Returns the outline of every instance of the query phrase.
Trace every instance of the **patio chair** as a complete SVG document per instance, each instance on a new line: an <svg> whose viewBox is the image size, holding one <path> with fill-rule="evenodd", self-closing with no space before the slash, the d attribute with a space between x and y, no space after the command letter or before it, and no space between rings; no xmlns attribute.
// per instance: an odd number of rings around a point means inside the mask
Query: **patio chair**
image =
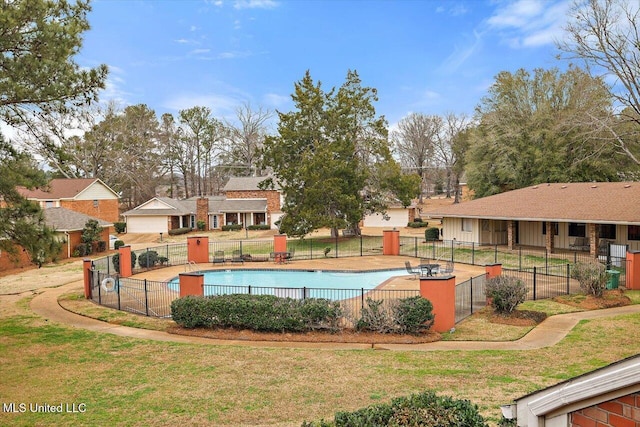
<svg viewBox="0 0 640 427"><path fill-rule="evenodd" d="M405 264L406 269L409 274L414 275L415 278L417 279L420 275L421 272L417 270L414 270L409 261L406 261Z"/></svg>
<svg viewBox="0 0 640 427"><path fill-rule="evenodd" d="M454 270L454 265L453 261L447 261L444 267L439 269L439 273L443 275L450 275Z"/></svg>
<svg viewBox="0 0 640 427"><path fill-rule="evenodd" d="M244 258L240 250L233 250L232 255L231 262L234 263L244 263Z"/></svg>
<svg viewBox="0 0 640 427"><path fill-rule="evenodd" d="M586 237L576 237L573 243L569 245L570 250L571 249L585 251L585 250L589 250L589 239Z"/></svg>
<svg viewBox="0 0 640 427"><path fill-rule="evenodd" d="M287 252L284 259L286 263L290 261L294 258L295 254L295 248L292 248L291 251Z"/></svg>
<svg viewBox="0 0 640 427"><path fill-rule="evenodd" d="M225 255L224 251L220 250L218 250L214 252L213 264L224 264L225 262Z"/></svg>

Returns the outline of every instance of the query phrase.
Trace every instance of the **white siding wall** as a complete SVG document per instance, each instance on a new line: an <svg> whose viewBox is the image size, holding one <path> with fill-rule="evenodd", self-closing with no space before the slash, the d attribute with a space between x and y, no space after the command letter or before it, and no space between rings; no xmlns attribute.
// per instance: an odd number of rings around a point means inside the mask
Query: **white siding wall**
<svg viewBox="0 0 640 427"><path fill-rule="evenodd" d="M103 185L97 182L96 182L77 195L76 200L114 200L118 198L114 193L110 191Z"/></svg>
<svg viewBox="0 0 640 427"><path fill-rule="evenodd" d="M471 231L462 231L462 226L463 220L460 218L443 218L443 231L442 240L452 240L454 239L461 242L469 242L480 243L480 221L477 219L471 219Z"/></svg>
<svg viewBox="0 0 640 427"><path fill-rule="evenodd" d="M146 216L142 217L127 217L127 227L126 229L127 233L161 233L159 232L168 233L168 220L166 216Z"/></svg>

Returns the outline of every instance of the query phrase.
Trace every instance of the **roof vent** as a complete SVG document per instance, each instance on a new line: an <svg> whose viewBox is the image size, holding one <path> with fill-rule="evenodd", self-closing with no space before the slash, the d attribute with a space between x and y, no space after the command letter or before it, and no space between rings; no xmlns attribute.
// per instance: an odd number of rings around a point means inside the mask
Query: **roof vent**
<svg viewBox="0 0 640 427"><path fill-rule="evenodd" d="M593 189L597 188L597 185L592 185L591 188L595 188Z"/></svg>
<svg viewBox="0 0 640 427"><path fill-rule="evenodd" d="M631 184L628 184L624 185L624 188L630 188L631 186Z"/></svg>
<svg viewBox="0 0 640 427"><path fill-rule="evenodd" d="M536 186L533 186L532 189L538 189L538 188L537 184Z"/></svg>
<svg viewBox="0 0 640 427"><path fill-rule="evenodd" d="M568 187L566 185L562 185L561 188L562 189L564 189Z"/></svg>

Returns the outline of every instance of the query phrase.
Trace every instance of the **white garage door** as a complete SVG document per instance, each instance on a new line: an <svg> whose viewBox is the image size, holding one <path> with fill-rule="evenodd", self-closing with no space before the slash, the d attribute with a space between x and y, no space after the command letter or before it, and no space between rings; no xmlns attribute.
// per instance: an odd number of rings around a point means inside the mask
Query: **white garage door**
<svg viewBox="0 0 640 427"><path fill-rule="evenodd" d="M379 214L369 215L365 217L363 222L365 227L406 227L408 222L408 211L403 209L404 210L395 210L391 209L387 211L386 218Z"/></svg>
<svg viewBox="0 0 640 427"><path fill-rule="evenodd" d="M161 233L159 232L167 233L169 229L167 225L168 221L166 216L146 216L142 217L127 217L127 227L126 232L129 233Z"/></svg>

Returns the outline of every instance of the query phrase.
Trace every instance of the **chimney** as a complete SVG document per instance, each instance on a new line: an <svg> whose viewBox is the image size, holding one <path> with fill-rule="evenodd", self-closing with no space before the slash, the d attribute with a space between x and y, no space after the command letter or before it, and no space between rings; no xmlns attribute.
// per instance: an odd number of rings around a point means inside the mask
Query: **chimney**
<svg viewBox="0 0 640 427"><path fill-rule="evenodd" d="M209 230L209 222L208 209L209 211L208 202L208 198L204 197L199 197L196 202L196 222L204 221L205 225L205 230Z"/></svg>

